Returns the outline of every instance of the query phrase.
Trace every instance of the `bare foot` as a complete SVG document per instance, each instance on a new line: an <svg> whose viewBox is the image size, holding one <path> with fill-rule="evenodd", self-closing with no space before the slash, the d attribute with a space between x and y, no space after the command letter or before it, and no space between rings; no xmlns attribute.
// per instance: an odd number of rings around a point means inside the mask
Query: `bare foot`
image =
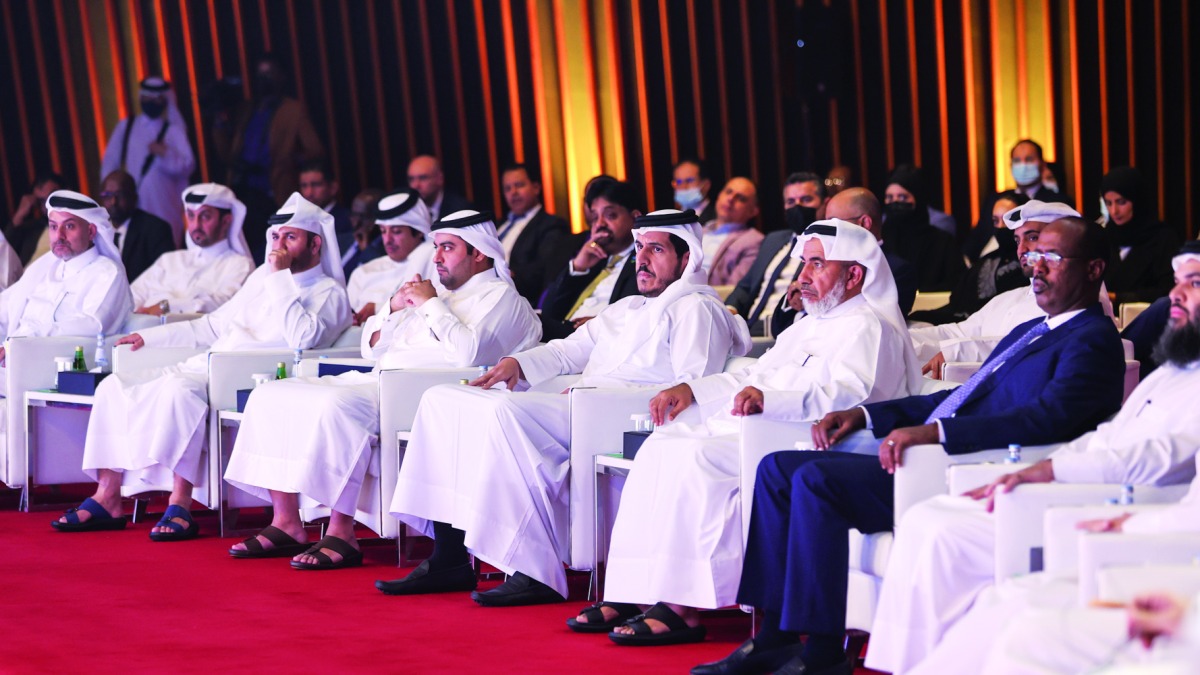
<svg viewBox="0 0 1200 675"><path fill-rule="evenodd" d="M305 543L308 541L307 533L302 526L282 526L273 524L276 528L281 530L298 542ZM257 534L256 538L264 551L271 551L277 546L261 534ZM230 550L243 551L249 550L243 541L232 546Z"/></svg>
<svg viewBox="0 0 1200 675"><path fill-rule="evenodd" d="M307 564L320 564L323 562L311 554L306 553L302 553L293 557L291 561ZM336 564L342 561L344 556L330 548L323 547L318 551L329 557L331 564ZM350 545L356 550L361 550L358 542L356 538L348 539L344 539L337 537Z"/></svg>

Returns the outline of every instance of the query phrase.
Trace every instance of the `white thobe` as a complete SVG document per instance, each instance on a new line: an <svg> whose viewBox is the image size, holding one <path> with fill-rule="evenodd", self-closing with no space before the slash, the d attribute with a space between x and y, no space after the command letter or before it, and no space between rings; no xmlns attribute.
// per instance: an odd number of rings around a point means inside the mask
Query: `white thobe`
<svg viewBox="0 0 1200 675"><path fill-rule="evenodd" d="M978 594L994 582L994 518L984 510L984 503L957 496L941 496L919 504L905 513L891 552L873 628L867 667L901 673L922 660L971 606ZM1193 479L1195 472L1194 456L1200 448L1200 417L1191 413L1191 399L1200 386L1200 364L1185 369L1163 365L1137 387L1114 418L1049 455L1057 482L1176 485Z"/></svg>
<svg viewBox="0 0 1200 675"><path fill-rule="evenodd" d="M743 558L739 439L740 419L729 412L735 395L750 385L763 391L763 418L791 422L813 421L832 411L907 396L910 378L903 365L906 336L874 312L862 296L855 296L821 317L806 316L781 333L775 346L750 367L731 373L720 373L689 383L703 422L691 425L679 419L659 428L643 443L623 491L609 551L605 594L607 600L647 604L663 601L692 607L713 608L735 604Z"/></svg>
<svg viewBox="0 0 1200 675"><path fill-rule="evenodd" d="M379 516L379 480L366 481L373 448L377 447L380 421L377 376L373 373L347 372L336 376L293 378L261 384L249 399L224 479L252 494L269 499L268 490L302 494L305 506L326 505L341 513L353 516L357 510L369 517ZM540 321L526 300L490 269L474 276L455 291L445 291L420 306L392 313L387 309L369 319L364 331L364 356L378 359L378 369L419 368L450 368L495 364L503 355L535 346L541 338ZM367 341L377 329L382 333L373 348Z"/></svg>
<svg viewBox="0 0 1200 675"><path fill-rule="evenodd" d="M459 385L445 385L429 389L421 399L390 511L405 522L430 534L430 521L446 522L465 532L465 545L478 557L508 572L519 571L567 595L566 577L561 562L567 559L569 543L569 397L561 394L486 390ZM641 295L615 302L568 337L515 355L528 382L536 384L558 375L583 372L576 387L662 387L721 371L736 337L729 332L729 314L713 296L695 293L682 296L657 316ZM651 337L632 355L622 341L637 333ZM657 323L648 331L639 331L638 323L656 315Z"/></svg>
<svg viewBox="0 0 1200 675"><path fill-rule="evenodd" d="M187 131L179 118L165 112L158 120L139 113L133 119L125 164L121 166L121 154L128 117L118 122L108 142L101 165L101 180L114 170L123 169L133 177L138 187L138 207L164 220L171 226L176 246L182 245L184 232L183 209L179 197L188 186L190 176L195 167L195 158L187 136ZM142 167L150 153L149 146L156 141L163 124L171 116L172 120L162 141L167 149L165 155L155 157L146 174L142 176Z"/></svg>
<svg viewBox="0 0 1200 675"><path fill-rule="evenodd" d="M357 311L369 303L375 303L377 307L387 302L402 283L419 274L422 278L437 281L436 273L432 263L434 245L428 240L415 247L403 261L397 262L386 256L375 259L356 267L351 274L347 284L347 290L352 308Z"/></svg>
<svg viewBox="0 0 1200 675"><path fill-rule="evenodd" d="M15 284L22 275L24 269L16 252L8 242L1 232L0 235L0 292Z"/></svg>
<svg viewBox="0 0 1200 675"><path fill-rule="evenodd" d="M172 472L195 484L202 475L201 458L206 446L208 352L173 366L107 377L97 388L84 449L83 470L94 477L99 468L125 471L124 486L170 485ZM198 347L213 351L248 349L303 349L323 347L333 343L349 324L351 315L344 288L323 272L320 265L297 275L287 270L276 272L264 264L252 273L241 290L217 310L193 321L162 325L139 332L147 347Z"/></svg>
<svg viewBox="0 0 1200 675"><path fill-rule="evenodd" d="M135 309L158 303L167 299L171 313L206 313L214 311L235 295L255 268L253 260L234 251L226 240L208 247L198 247L164 253L130 285Z"/></svg>

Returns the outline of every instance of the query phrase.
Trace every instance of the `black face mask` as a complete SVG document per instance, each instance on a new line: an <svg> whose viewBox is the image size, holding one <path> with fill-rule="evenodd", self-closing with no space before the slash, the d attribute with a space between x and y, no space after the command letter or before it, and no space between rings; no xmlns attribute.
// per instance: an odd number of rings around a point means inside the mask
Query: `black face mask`
<svg viewBox="0 0 1200 675"><path fill-rule="evenodd" d="M815 222L817 215L817 209L798 205L786 209L784 215L788 228L796 234L801 234L807 226Z"/></svg>
<svg viewBox="0 0 1200 675"><path fill-rule="evenodd" d="M151 118L157 119L162 115L166 108L165 102L157 101L141 101L141 108L144 114Z"/></svg>
<svg viewBox="0 0 1200 675"><path fill-rule="evenodd" d="M997 243L998 249L1003 259L1008 260L1017 260L1017 243L1014 231L1002 226L994 229L994 236Z"/></svg>
<svg viewBox="0 0 1200 675"><path fill-rule="evenodd" d="M892 202L884 206L885 222L890 225L902 228L912 225L915 221L916 211L915 204L908 202Z"/></svg>

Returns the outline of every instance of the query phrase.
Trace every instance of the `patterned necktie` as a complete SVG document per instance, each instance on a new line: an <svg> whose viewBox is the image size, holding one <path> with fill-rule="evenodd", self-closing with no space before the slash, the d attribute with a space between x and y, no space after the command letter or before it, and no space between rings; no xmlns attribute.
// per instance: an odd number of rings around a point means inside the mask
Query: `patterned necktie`
<svg viewBox="0 0 1200 675"><path fill-rule="evenodd" d="M510 215L507 222L497 235L498 239L503 242L505 237L513 227L517 219L516 213L510 213Z"/></svg>
<svg viewBox="0 0 1200 675"><path fill-rule="evenodd" d="M610 276L613 270L623 257L619 254L610 257L607 265L589 284L580 295L570 310L566 315L565 319L569 321L573 319L575 314L592 295L603 280Z"/></svg>
<svg viewBox="0 0 1200 675"><path fill-rule="evenodd" d="M957 410L976 388L1004 363L1017 354L1026 347L1035 339L1043 335L1049 331L1048 323L1044 321L1028 331L990 363L987 368L982 368L969 378L967 382L956 389L936 407L926 420L926 425L936 420L953 416Z"/></svg>

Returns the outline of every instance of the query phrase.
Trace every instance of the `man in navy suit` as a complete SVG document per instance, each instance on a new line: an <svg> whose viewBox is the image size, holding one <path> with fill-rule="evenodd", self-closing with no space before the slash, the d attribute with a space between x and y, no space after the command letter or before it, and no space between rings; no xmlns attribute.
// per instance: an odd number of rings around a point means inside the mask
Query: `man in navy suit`
<svg viewBox="0 0 1200 675"><path fill-rule="evenodd" d="M547 284L555 279L566 264L566 259L557 257L556 253L571 233L568 223L562 218L546 211L541 202L542 187L536 166L524 164L513 164L503 169L501 182L505 201L511 211L505 219L497 222L497 235L505 250L514 283L518 292L536 307Z"/></svg>
<svg viewBox="0 0 1200 675"><path fill-rule="evenodd" d="M838 452L779 452L766 457L759 467L746 554L738 601L764 610L764 629L722 661L695 667L694 674L777 672L817 674L852 673L853 667L843 651L848 567L847 536L850 528L869 534L893 528L893 474L908 446L940 442L951 455L1014 444L1038 445L1068 440L1090 430L1120 406L1123 390L1124 356L1119 336L1097 301L1106 255L1104 232L1098 225L1074 217L1051 222L1026 258L1034 273L1032 289L1047 316L1020 325L1003 339L977 374L959 388L831 413L813 426L813 443L818 450L826 450L851 431L868 428L882 441L877 458ZM799 634L810 636L801 648Z"/></svg>

